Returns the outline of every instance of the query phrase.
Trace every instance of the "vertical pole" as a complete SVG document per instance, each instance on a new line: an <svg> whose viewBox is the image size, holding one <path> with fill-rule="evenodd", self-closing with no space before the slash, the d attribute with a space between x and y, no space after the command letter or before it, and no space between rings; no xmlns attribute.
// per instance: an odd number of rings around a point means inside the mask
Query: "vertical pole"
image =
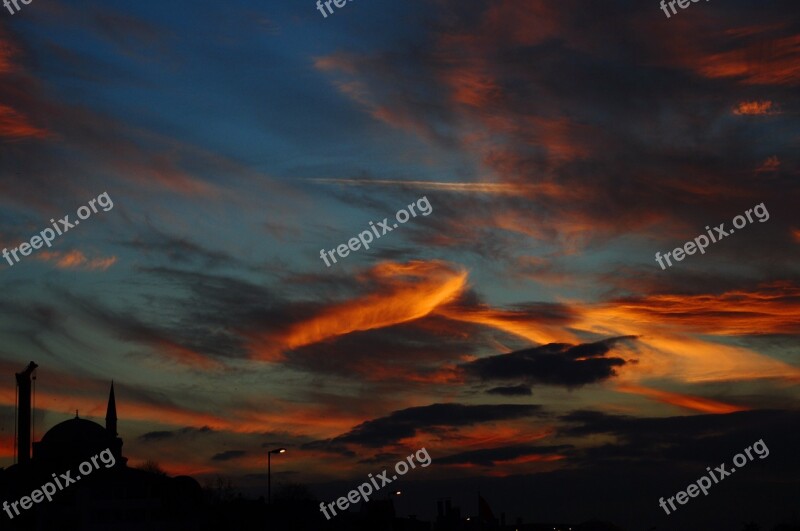
<svg viewBox="0 0 800 531"><path fill-rule="evenodd" d="M21 373L16 373L16 377L18 396L19 410L17 422L18 424L17 432L18 442L17 446L18 456L18 463L24 465L30 463L31 457L32 419L31 396L31 375L38 366L34 362L30 362L29 366Z"/></svg>
<svg viewBox="0 0 800 531"><path fill-rule="evenodd" d="M268 504L271 505L271 452L268 452Z"/></svg>

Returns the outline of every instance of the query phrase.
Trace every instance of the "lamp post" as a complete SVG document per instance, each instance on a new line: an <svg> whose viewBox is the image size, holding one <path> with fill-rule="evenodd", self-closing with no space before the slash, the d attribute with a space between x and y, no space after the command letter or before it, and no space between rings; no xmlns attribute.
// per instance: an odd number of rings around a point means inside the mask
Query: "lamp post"
<svg viewBox="0 0 800 531"><path fill-rule="evenodd" d="M388 492L387 498L390 502L391 509L393 517L394 516L398 515L397 514L394 501L392 501L392 496L397 497L403 494L401 490L394 490Z"/></svg>
<svg viewBox="0 0 800 531"><path fill-rule="evenodd" d="M271 454L281 454L286 452L286 448L279 448L272 450L268 451L268 504L271 505Z"/></svg>

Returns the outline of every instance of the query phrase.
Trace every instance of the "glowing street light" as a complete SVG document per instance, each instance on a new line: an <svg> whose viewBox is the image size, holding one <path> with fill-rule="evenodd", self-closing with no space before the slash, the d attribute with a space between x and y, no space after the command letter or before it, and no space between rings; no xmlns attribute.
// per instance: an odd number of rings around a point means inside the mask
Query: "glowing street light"
<svg viewBox="0 0 800 531"><path fill-rule="evenodd" d="M271 504L271 454L281 454L286 452L286 448L277 448L279 449L270 450L268 453L268 504L272 505Z"/></svg>

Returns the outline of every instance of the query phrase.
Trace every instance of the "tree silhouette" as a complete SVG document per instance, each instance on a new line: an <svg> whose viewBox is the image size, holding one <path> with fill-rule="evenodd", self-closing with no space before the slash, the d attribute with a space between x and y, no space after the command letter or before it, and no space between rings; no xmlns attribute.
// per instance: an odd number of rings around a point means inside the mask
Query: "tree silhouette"
<svg viewBox="0 0 800 531"><path fill-rule="evenodd" d="M226 478L220 475L217 475L212 479L207 480L203 488L206 498L212 503L225 503L230 502L236 498L237 494L236 488L230 478Z"/></svg>
<svg viewBox="0 0 800 531"><path fill-rule="evenodd" d="M162 476L168 476L167 472L160 467L159 463L153 460L147 460L142 464L134 468L157 475Z"/></svg>
<svg viewBox="0 0 800 531"><path fill-rule="evenodd" d="M307 502L318 503L317 499L305 485L297 483L286 483L281 485L273 496L273 501L281 503L290 503Z"/></svg>

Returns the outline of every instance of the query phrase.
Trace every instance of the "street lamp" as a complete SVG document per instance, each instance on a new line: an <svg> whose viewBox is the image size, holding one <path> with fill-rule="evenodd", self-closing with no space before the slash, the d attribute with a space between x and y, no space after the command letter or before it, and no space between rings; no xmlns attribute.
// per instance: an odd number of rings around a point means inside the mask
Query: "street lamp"
<svg viewBox="0 0 800 531"><path fill-rule="evenodd" d="M268 451L268 504L272 505L271 504L271 454L281 454L286 452L286 448L279 448L272 450Z"/></svg>

